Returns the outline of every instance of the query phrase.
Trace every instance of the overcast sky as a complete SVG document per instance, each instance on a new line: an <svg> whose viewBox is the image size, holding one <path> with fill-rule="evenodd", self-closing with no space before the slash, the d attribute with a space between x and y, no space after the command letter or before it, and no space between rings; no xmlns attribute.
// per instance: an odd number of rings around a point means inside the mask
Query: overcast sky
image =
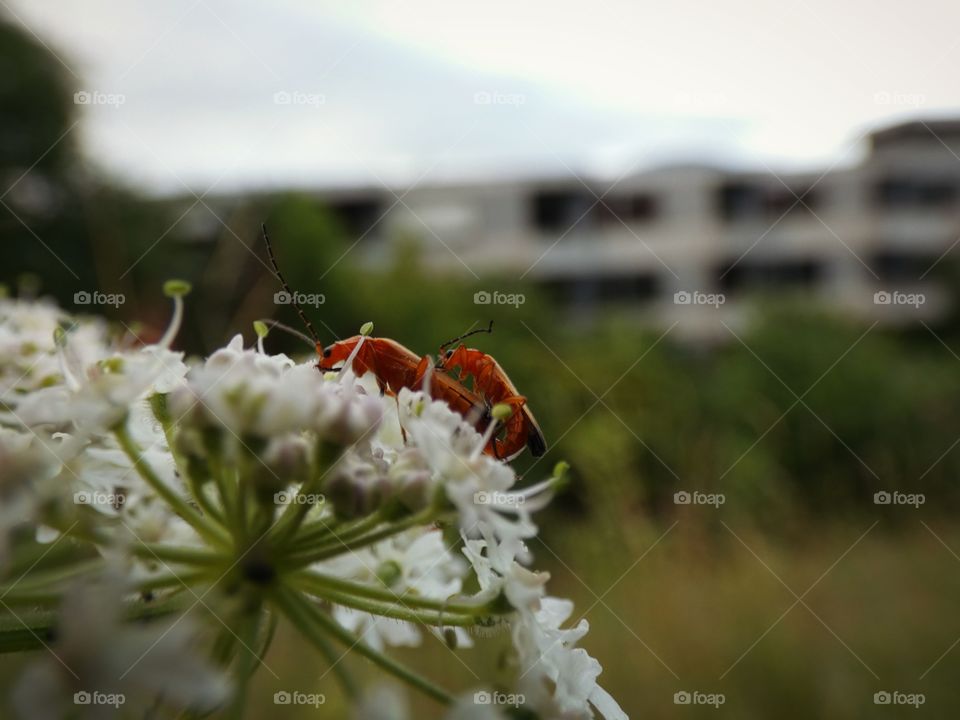
<svg viewBox="0 0 960 720"><path fill-rule="evenodd" d="M950 1L802 0L639 1L403 2L323 2L304 0L239 3L228 0L84 0L2 0L16 18L48 43L70 70L77 91L91 92L77 128L88 156L110 172L153 192L220 191L267 186L435 182L458 177L572 172L605 176L664 162L706 162L791 168L853 161L864 130L912 115L960 114L960 3Z"/></svg>

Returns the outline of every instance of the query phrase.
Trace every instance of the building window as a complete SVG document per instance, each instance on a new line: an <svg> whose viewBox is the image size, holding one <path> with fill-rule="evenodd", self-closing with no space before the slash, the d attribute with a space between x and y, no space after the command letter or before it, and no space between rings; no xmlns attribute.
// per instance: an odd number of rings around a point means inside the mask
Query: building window
<svg viewBox="0 0 960 720"><path fill-rule="evenodd" d="M588 212L595 199L583 193L559 190L561 191L541 191L534 194L531 201L531 219L534 227L539 231L553 233L567 231L583 214Z"/></svg>
<svg viewBox="0 0 960 720"><path fill-rule="evenodd" d="M929 253L904 251L900 250L883 250L874 254L869 260L870 266L881 280L890 281L916 281L922 276L936 263L937 255Z"/></svg>
<svg viewBox="0 0 960 720"><path fill-rule="evenodd" d="M774 220L786 214L805 213L813 211L819 201L819 196L810 187L790 188L779 185L770 187L754 183L738 182L731 182L720 186L717 195L717 206L720 217L727 222L748 221L767 221Z"/></svg>
<svg viewBox="0 0 960 720"><path fill-rule="evenodd" d="M558 278L542 281L543 288L557 300L565 304L580 306L586 306L601 303L627 303L651 300L656 296L658 289L656 277L652 274L640 274L636 275L594 275Z"/></svg>
<svg viewBox="0 0 960 720"><path fill-rule="evenodd" d="M753 262L746 261L735 264L728 264L720 268L717 278L718 284L725 293L740 290L754 290L777 289L789 287L811 287L819 281L824 271L824 263L813 260L789 260L787 261Z"/></svg>
<svg viewBox="0 0 960 720"><path fill-rule="evenodd" d="M718 211L721 218L726 221L733 221L762 218L764 214L764 192L762 187L752 184L732 182L723 185L718 189L717 199Z"/></svg>
<svg viewBox="0 0 960 720"><path fill-rule="evenodd" d="M878 181L873 189L874 202L877 207L885 209L927 209L948 208L954 206L960 196L960 188L956 181L947 179L910 177L892 177Z"/></svg>
<svg viewBox="0 0 960 720"><path fill-rule="evenodd" d="M629 225L654 221L659 213L659 205L654 195L643 193L639 194L607 196L595 208L599 224L607 225L618 225L621 220Z"/></svg>

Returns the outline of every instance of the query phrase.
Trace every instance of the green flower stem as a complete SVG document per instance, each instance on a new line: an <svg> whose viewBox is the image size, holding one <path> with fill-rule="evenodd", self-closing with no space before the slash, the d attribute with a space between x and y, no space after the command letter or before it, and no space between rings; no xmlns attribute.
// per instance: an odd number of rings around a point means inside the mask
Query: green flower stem
<svg viewBox="0 0 960 720"><path fill-rule="evenodd" d="M95 572L104 566L104 562L100 557L88 560L76 562L65 567L59 567L48 570L43 570L23 575L8 585L0 585L0 599L6 600L20 590L31 591L50 588L78 575Z"/></svg>
<svg viewBox="0 0 960 720"><path fill-rule="evenodd" d="M58 618L57 610L42 610L40 611L21 611L15 615L0 612L0 654L35 650L47 648L54 642L54 632ZM155 603L138 603L129 607L126 614L127 619L131 621L141 621L168 615L186 610L190 605L189 598L178 597L167 601Z"/></svg>
<svg viewBox="0 0 960 720"><path fill-rule="evenodd" d="M220 458L219 452L211 452L208 461L211 472L213 476L220 500L220 504L223 509L222 516L222 521L225 526L229 526L230 518L234 517L233 504L234 506L236 487L231 485L226 475L226 472Z"/></svg>
<svg viewBox="0 0 960 720"><path fill-rule="evenodd" d="M191 492L204 514L210 517L223 526L225 522L223 511L215 505L207 494L202 483L198 482L194 477L188 475Z"/></svg>
<svg viewBox="0 0 960 720"><path fill-rule="evenodd" d="M467 615L477 618L513 611L504 609L503 604L487 603L452 602L427 598L410 593L399 595L387 589L343 579L308 570L304 570L291 575L290 580L305 591L320 594L330 591L385 603L398 603L410 608L416 608L439 613L450 613L456 615Z"/></svg>
<svg viewBox="0 0 960 720"><path fill-rule="evenodd" d="M454 699L449 693L418 674L359 640L351 633L310 602L295 592L281 587L274 595L276 602L288 618L303 631L308 640L314 643L325 633L330 635L349 648L372 661L386 671L444 705L452 704Z"/></svg>
<svg viewBox="0 0 960 720"><path fill-rule="evenodd" d="M0 615L0 654L35 650L42 648L53 641L53 631L56 621L56 612L51 610L29 612L23 611L14 616L6 613Z"/></svg>
<svg viewBox="0 0 960 720"><path fill-rule="evenodd" d="M137 556L146 560L157 560L166 562L205 566L216 566L228 564L230 560L226 554L216 553L204 548L140 542L132 545L130 550Z"/></svg>
<svg viewBox="0 0 960 720"><path fill-rule="evenodd" d="M8 606L14 606L35 607L39 606L48 607L55 607L59 605L62 598L61 591L50 589L45 590L41 589L26 590L18 588L15 590L4 594L2 598L3 605Z"/></svg>
<svg viewBox="0 0 960 720"><path fill-rule="evenodd" d="M344 450L339 447L335 448L328 444L321 442L316 445L316 460L313 474L300 487L297 492L304 495L318 495L323 480L333 463ZM312 509L315 505L302 503L291 503L284 510L274 526L272 534L278 544L285 544L295 537L308 512Z"/></svg>
<svg viewBox="0 0 960 720"><path fill-rule="evenodd" d="M327 590L314 593L324 600L375 615L397 619L427 626L442 628L446 626L457 627L472 627L478 625L478 617L471 615L463 615L451 613L418 610L405 607L399 599L392 602L370 600L334 591Z"/></svg>
<svg viewBox="0 0 960 720"><path fill-rule="evenodd" d="M250 527L248 520L247 495L250 484L241 480L240 470L234 466L231 473L233 477L228 482L235 490L235 500L233 507L234 538L239 546L244 546Z"/></svg>
<svg viewBox="0 0 960 720"><path fill-rule="evenodd" d="M204 570L198 570L186 571L178 573L167 573L150 578L137 584L137 589L144 592L172 587L177 588L196 585L206 579L216 580L216 576L208 569Z"/></svg>
<svg viewBox="0 0 960 720"><path fill-rule="evenodd" d="M168 407L168 395L156 393L149 398L150 406L154 416L160 424L169 450L180 477L188 478L191 492L203 512L222 524L223 520L222 515L209 501L201 486L190 473L186 472L187 463L178 451L174 436L175 426Z"/></svg>
<svg viewBox="0 0 960 720"><path fill-rule="evenodd" d="M374 513L364 518L337 527L334 520L329 519L329 523L322 521L317 521L303 526L291 544L291 549L295 551L305 551L319 544L323 545L327 544L331 537L340 542L346 542L360 536L369 531L375 529L385 521L381 513Z"/></svg>
<svg viewBox="0 0 960 720"><path fill-rule="evenodd" d="M240 639L236 666L234 674L236 687L233 700L226 716L238 720L242 717L247 704L246 699L250 679L260 663L260 658L252 648L258 646L258 638L262 617L262 607L258 606L250 610L241 621L241 626L238 634Z"/></svg>
<svg viewBox="0 0 960 720"><path fill-rule="evenodd" d="M314 549L291 554L285 561L288 566L295 567L301 567L334 557L376 543L414 527L428 525L441 517L437 510L432 506L379 530L343 543L336 535L335 540L327 542Z"/></svg>
<svg viewBox="0 0 960 720"><path fill-rule="evenodd" d="M334 646L323 632L311 620L302 610L298 603L291 602L289 611L282 611L288 621L312 644L319 650L329 663L330 668L336 676L347 697L353 700L359 697L359 687L343 661L343 654L337 652ZM299 599L295 592L291 594L294 600ZM291 592L288 590L281 590L281 592ZM279 601L277 605L282 607Z"/></svg>
<svg viewBox="0 0 960 720"><path fill-rule="evenodd" d="M132 438L125 425L120 425L114 431L121 447L133 463L141 477L187 522L203 537L216 544L229 547L229 539L222 530L200 514L162 480L145 460L142 451Z"/></svg>

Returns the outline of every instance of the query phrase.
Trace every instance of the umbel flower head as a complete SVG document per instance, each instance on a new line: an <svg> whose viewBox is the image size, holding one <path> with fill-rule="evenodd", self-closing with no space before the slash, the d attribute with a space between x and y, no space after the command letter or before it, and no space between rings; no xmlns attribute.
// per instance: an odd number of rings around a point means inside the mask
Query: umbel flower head
<svg viewBox="0 0 960 720"><path fill-rule="evenodd" d="M602 666L579 645L588 629L585 619L567 628L573 603L547 595L548 574L533 570L527 543L539 532L532 515L548 503L566 467L537 484L520 489L512 467L482 451L511 410L497 406L484 434L421 387L384 395L371 375L356 377L348 360L339 372L319 373L314 363L266 353L262 323L251 347L239 335L204 359L190 359L172 349L189 286L173 282L165 287L175 306L169 328L154 346L109 341L108 328L98 320L71 317L50 304L0 298L0 568L5 578L0 585L0 650L41 649L16 686L14 705L25 718L104 713L101 698L133 717L178 717L182 712L242 715L252 673L267 670L265 655L280 617L327 659L358 712L378 704L357 688L349 657L359 654L392 678L440 702L449 717L503 718L500 708L476 702L490 687L446 689L390 656L391 647L418 645L431 633L440 652L457 652L483 631L501 627L517 661L513 698L528 718L627 717L597 682ZM405 702L396 701L391 717L404 717Z"/></svg>

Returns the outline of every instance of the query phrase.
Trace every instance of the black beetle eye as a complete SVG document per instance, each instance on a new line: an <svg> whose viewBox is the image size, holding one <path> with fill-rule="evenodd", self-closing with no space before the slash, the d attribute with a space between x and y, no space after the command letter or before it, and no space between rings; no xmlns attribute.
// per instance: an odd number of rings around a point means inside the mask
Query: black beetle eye
<svg viewBox="0 0 960 720"><path fill-rule="evenodd" d="M328 358L332 354L332 350L329 348L325 348L323 351L323 357Z"/></svg>

